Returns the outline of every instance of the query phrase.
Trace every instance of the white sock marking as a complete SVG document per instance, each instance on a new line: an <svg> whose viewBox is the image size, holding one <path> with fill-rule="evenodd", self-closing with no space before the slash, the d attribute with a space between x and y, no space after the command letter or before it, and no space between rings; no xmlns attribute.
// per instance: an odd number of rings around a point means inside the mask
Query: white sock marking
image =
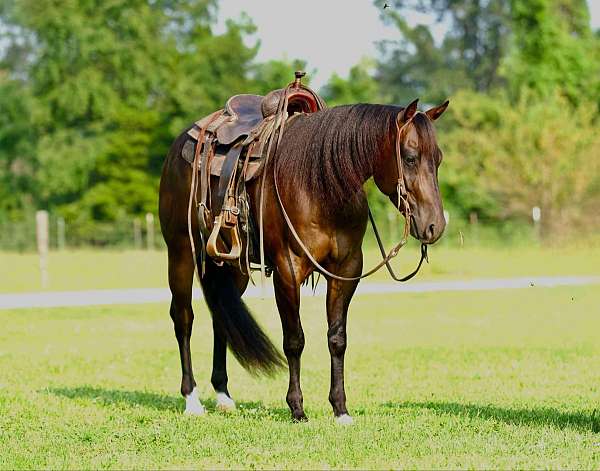
<svg viewBox="0 0 600 471"><path fill-rule="evenodd" d="M216 395L216 405L219 410L226 411L232 411L236 410L236 405L233 399L229 397L226 393L218 392Z"/></svg>
<svg viewBox="0 0 600 471"><path fill-rule="evenodd" d="M352 425L354 421L353 422L353 418L349 415L347 414L343 414L343 415L336 417L336 422L341 425Z"/></svg>
<svg viewBox="0 0 600 471"><path fill-rule="evenodd" d="M206 412L204 407L201 403L198 396L197 388L195 386L191 393L185 397L186 405L185 412L183 413L190 415L204 415Z"/></svg>

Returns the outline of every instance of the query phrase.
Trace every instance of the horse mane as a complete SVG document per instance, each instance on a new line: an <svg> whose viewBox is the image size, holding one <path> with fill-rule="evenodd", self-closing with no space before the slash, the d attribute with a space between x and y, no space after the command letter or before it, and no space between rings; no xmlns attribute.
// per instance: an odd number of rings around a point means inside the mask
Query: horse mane
<svg viewBox="0 0 600 471"><path fill-rule="evenodd" d="M339 106L306 115L292 121L287 127L276 156L275 163L280 180L287 185L300 186L311 195L317 196L323 207L348 204L362 187L363 183L374 173L374 158L380 153L383 146L388 144L388 148L393 148L396 137L396 121L398 113L404 109L398 106L371 104L356 104ZM422 151L431 152L431 146L436 147L433 127L426 116L419 114L412 120L417 130Z"/></svg>

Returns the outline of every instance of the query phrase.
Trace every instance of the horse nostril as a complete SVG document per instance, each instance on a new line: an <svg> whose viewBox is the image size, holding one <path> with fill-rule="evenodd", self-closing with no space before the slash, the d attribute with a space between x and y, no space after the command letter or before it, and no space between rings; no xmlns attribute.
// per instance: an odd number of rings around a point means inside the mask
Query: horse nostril
<svg viewBox="0 0 600 471"><path fill-rule="evenodd" d="M430 224L428 228L428 234L430 238L433 238L434 236L434 224Z"/></svg>

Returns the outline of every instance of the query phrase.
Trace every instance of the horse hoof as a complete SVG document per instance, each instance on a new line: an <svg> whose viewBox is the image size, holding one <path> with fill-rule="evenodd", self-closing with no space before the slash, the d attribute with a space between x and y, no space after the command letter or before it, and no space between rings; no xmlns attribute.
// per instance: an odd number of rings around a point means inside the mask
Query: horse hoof
<svg viewBox="0 0 600 471"><path fill-rule="evenodd" d="M233 399L229 397L226 393L219 392L216 396L216 408L221 411L226 412L232 412L236 410L236 405Z"/></svg>
<svg viewBox="0 0 600 471"><path fill-rule="evenodd" d="M196 416L202 416L206 414L206 411L202 404L198 404L194 406L186 405L186 408L184 412L185 415Z"/></svg>
<svg viewBox="0 0 600 471"><path fill-rule="evenodd" d="M198 397L197 389L195 387L189 395L185 396L186 406L184 413L186 415L190 415L199 416L203 415L207 412L204 407L201 403Z"/></svg>
<svg viewBox="0 0 600 471"><path fill-rule="evenodd" d="M299 414L292 414L292 418L294 422L308 422L308 417L303 413Z"/></svg>
<svg viewBox="0 0 600 471"><path fill-rule="evenodd" d="M336 422L341 425L351 425L354 423L353 419L350 415L346 414L344 414L337 417L336 418Z"/></svg>

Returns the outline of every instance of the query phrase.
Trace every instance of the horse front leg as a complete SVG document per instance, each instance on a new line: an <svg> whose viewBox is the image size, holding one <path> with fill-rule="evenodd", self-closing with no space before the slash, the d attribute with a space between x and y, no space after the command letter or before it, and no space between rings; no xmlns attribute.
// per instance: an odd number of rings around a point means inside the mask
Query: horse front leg
<svg viewBox="0 0 600 471"><path fill-rule="evenodd" d="M346 329L348 307L359 281L342 281L330 278L327 283L327 296L326 300L328 329L327 333L329 350L331 359L331 377L329 398L337 422L341 424L352 424L353 420L346 407L346 397L344 385L344 360L347 340ZM362 254L360 253L348 258L342 263L331 267L338 274L345 277L354 277L360 275L362 268Z"/></svg>
<svg viewBox="0 0 600 471"><path fill-rule="evenodd" d="M300 361L305 342L299 314L300 300L300 278L294 269L291 259L288 255L283 262L278 264L277 268L274 272L274 284L276 301L281 320L283 332L283 349L289 366L289 385L286 399L294 420L301 421L307 420L303 407L303 398L300 383Z"/></svg>

